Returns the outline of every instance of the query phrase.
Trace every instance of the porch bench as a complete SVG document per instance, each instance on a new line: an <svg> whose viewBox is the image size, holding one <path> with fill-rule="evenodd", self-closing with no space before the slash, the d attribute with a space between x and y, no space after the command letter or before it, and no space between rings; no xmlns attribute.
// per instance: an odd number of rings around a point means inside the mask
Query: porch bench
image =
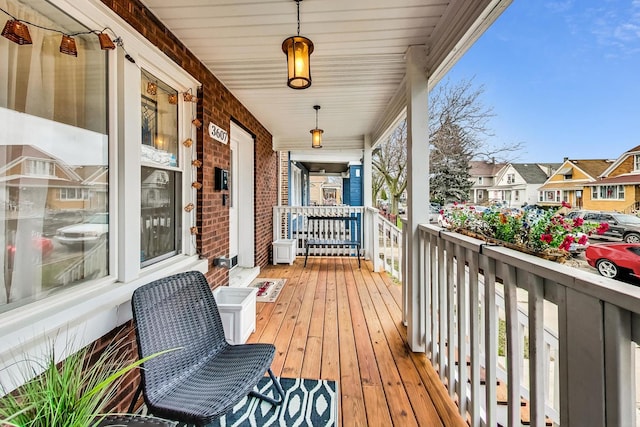
<svg viewBox="0 0 640 427"><path fill-rule="evenodd" d="M351 239L318 238L314 237L306 239L305 246L306 249L304 267L306 267L310 247L343 247L347 246L356 248L358 260L358 268L361 267L360 255L361 245L359 234L359 224L360 218L356 216L307 216L308 224L308 230L313 230L317 229L321 233L319 225L322 223L333 222L344 222L345 226L345 230L350 230ZM323 230L325 235L329 234L327 230ZM314 223L319 226L314 228Z"/></svg>

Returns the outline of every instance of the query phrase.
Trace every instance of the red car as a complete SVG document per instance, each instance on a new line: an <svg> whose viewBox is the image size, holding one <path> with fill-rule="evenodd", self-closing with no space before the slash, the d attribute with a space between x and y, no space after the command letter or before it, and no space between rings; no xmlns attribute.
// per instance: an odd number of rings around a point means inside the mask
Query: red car
<svg viewBox="0 0 640 427"><path fill-rule="evenodd" d="M612 278L616 278L626 274L640 279L640 243L604 243L602 244L593 244L588 247L585 252L586 259L591 266L595 267L602 276Z"/></svg>

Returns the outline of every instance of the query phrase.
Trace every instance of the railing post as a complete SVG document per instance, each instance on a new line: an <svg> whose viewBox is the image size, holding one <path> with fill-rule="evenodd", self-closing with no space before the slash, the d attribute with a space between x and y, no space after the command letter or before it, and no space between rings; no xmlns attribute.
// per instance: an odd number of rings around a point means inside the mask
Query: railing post
<svg viewBox="0 0 640 427"><path fill-rule="evenodd" d="M374 272L380 272L379 243L379 216L377 211L375 212L370 212L371 224L370 230L371 234L371 252L370 254L373 266Z"/></svg>
<svg viewBox="0 0 640 427"><path fill-rule="evenodd" d="M570 288L561 288L565 291L560 296L558 308L559 320L560 372L560 385L561 425L574 426L605 426L605 382L603 342L604 338L603 329L603 307L599 300Z"/></svg>
<svg viewBox="0 0 640 427"><path fill-rule="evenodd" d="M605 352L605 370L606 392L606 418L607 426L636 426L635 415L636 411L635 404L635 368L631 331L631 314L627 311L609 303L604 302L605 338L604 344Z"/></svg>

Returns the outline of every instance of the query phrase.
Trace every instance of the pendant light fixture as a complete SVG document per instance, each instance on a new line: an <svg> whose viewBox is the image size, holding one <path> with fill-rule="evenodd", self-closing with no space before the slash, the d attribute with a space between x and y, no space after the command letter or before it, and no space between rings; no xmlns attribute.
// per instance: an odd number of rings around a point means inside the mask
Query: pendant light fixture
<svg viewBox="0 0 640 427"><path fill-rule="evenodd" d="M300 35L300 0L294 0L297 5L297 36L292 36L284 40L282 44L282 49L287 57L287 65L288 73L287 84L290 88L297 89L306 89L312 84L310 68L310 56L314 49L314 46L311 40Z"/></svg>
<svg viewBox="0 0 640 427"><path fill-rule="evenodd" d="M318 105L314 105L313 108L315 109L316 113L316 125L314 129L310 130L310 132L312 135L312 148L322 148L322 135L324 131L323 130L318 128L318 111L321 107Z"/></svg>

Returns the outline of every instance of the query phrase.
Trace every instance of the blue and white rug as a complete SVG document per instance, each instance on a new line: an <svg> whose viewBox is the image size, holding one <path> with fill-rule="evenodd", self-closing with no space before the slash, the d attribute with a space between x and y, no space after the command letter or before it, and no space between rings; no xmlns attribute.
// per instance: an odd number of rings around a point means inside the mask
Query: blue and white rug
<svg viewBox="0 0 640 427"><path fill-rule="evenodd" d="M250 426L260 427L265 426L337 426L337 385L335 381L285 378L280 378L280 382L285 392L285 401L278 407L253 397L246 397L224 416L212 423L207 427ZM270 378L265 376L258 384L257 391L271 397L275 397Z"/></svg>

